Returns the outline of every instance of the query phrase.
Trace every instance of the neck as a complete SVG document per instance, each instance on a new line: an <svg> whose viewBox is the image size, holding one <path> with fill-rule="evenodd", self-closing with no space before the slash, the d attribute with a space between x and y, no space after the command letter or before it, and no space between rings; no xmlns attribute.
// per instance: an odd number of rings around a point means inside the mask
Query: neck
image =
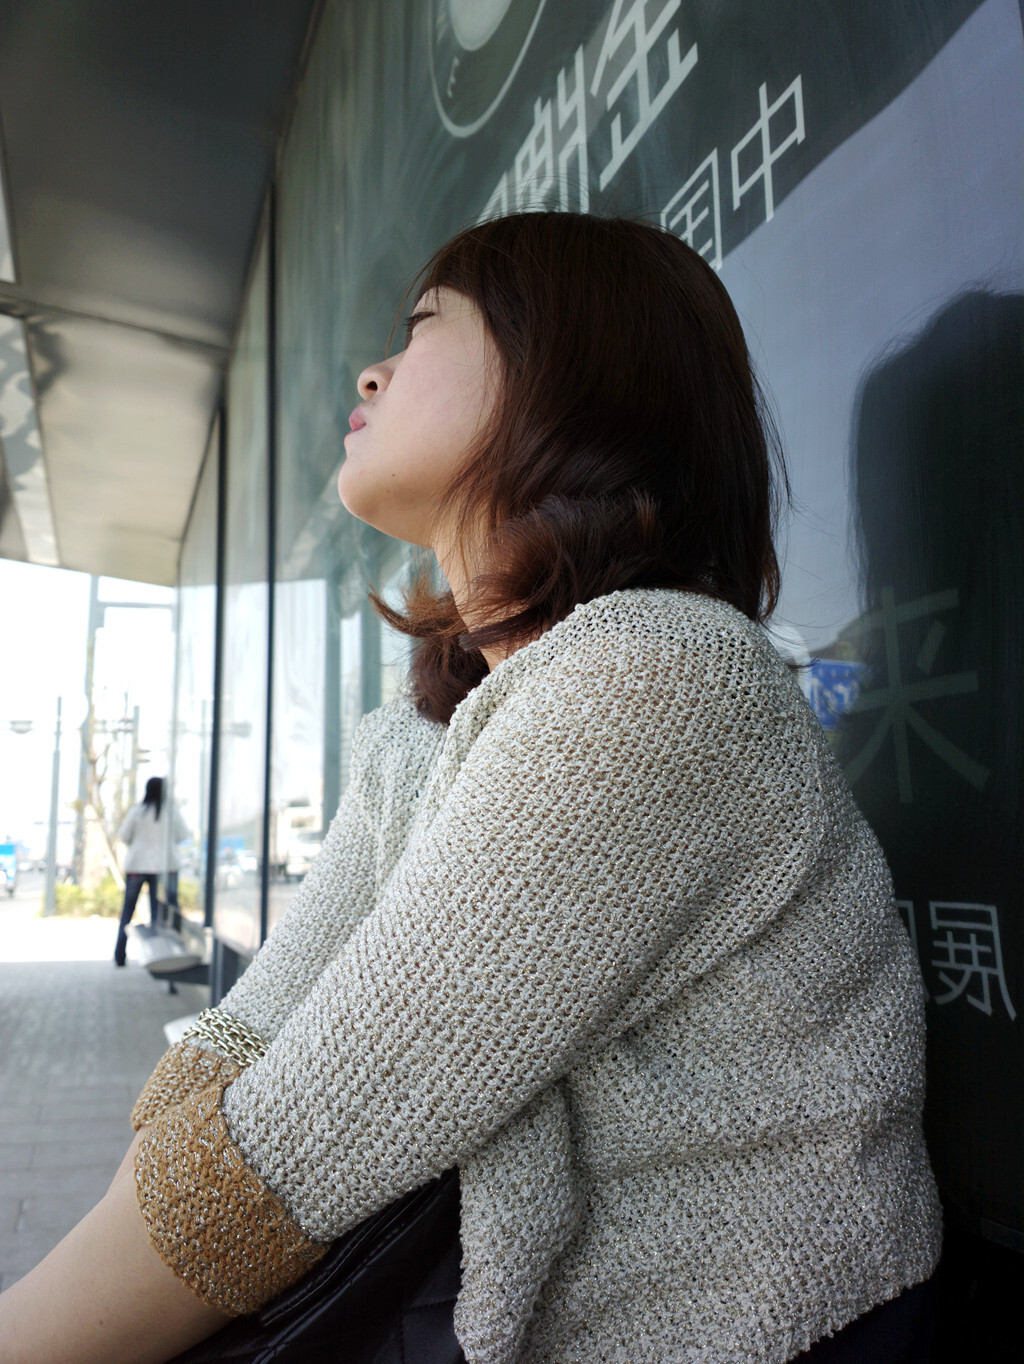
<svg viewBox="0 0 1024 1364"><path fill-rule="evenodd" d="M471 629L482 623L474 612L471 600L471 586L476 570L468 563L462 549L456 546L434 548L439 564L453 594L458 611L467 628ZM480 650L490 671L514 650L498 647Z"/></svg>

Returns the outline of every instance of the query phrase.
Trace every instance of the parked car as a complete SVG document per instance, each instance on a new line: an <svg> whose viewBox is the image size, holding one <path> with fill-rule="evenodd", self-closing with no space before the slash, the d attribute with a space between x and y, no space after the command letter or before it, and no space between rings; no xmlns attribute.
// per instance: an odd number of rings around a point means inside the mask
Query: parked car
<svg viewBox="0 0 1024 1364"><path fill-rule="evenodd" d="M313 861L320 852L322 844L322 837L319 831L302 830L294 834L288 846L284 874L284 879L288 881L301 879L307 874Z"/></svg>
<svg viewBox="0 0 1024 1364"><path fill-rule="evenodd" d="M15 894L17 878L17 848L15 843L0 843L0 892L5 890L10 898Z"/></svg>

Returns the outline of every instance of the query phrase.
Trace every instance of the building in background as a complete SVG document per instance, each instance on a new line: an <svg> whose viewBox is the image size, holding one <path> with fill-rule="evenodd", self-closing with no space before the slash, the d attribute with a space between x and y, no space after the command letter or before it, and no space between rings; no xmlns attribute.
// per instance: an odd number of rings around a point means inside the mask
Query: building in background
<svg viewBox="0 0 1024 1364"><path fill-rule="evenodd" d="M62 33L67 88L100 106L86 126L110 133L114 90L125 96L115 146L94 147L92 193L54 199L38 163L73 110L44 113L25 76L34 52L59 61L22 6L0 34L0 93L12 248L0 302L0 429L7 471L0 483L0 552L176 584L178 611L173 786L194 834L189 863L215 943L215 996L228 987L280 915L344 788L351 734L360 716L401 687L407 654L366 605L366 583L399 593L409 554L343 511L334 490L357 374L381 349L417 267L455 230L490 214L536 207L645 215L678 234L714 264L735 300L779 420L794 485L776 635L805 666L805 686L886 849L929 995L929 1135L951 1225L990 1244L1024 1252L1024 1195L1016 1153L1024 1112L1021 827L1021 529L1024 43L1017 0L831 0L827 5L693 0L326 0L318 5L143 3L104 27L96 3L62 7L97 20ZM77 257L57 268L56 222L76 244ZM103 486L88 486L83 448Z"/></svg>

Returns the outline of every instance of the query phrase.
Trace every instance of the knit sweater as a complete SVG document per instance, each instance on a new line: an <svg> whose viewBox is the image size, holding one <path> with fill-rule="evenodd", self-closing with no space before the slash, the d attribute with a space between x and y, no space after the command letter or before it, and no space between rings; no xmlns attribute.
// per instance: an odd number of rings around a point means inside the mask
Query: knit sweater
<svg viewBox="0 0 1024 1364"><path fill-rule="evenodd" d="M448 728L426 722L405 699L366 717L357 736L351 783L316 864L281 923L219 1009L257 1039L252 1065L202 1036L167 1056L139 1105L150 1125L136 1164L140 1202L156 1248L199 1294L230 1311L250 1310L299 1275L334 1237L454 1163L461 1171L463 1280L455 1324L469 1364L651 1364L744 1361L778 1364L932 1273L939 1250L939 1208L919 1126L923 1091L923 989L878 844L855 806L821 729L763 631L729 606L683 591L634 589L594 600L498 665L458 707Z"/></svg>

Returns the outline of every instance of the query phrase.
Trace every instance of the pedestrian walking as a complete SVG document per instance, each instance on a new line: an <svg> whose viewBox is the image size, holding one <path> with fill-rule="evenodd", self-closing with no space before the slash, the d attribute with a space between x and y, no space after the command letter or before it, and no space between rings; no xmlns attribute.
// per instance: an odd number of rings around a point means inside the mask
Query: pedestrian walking
<svg viewBox="0 0 1024 1364"><path fill-rule="evenodd" d="M114 954L115 965L122 968L126 963L127 929L133 917L143 885L148 887L151 924L155 927L160 921L158 891L159 877L165 877L166 905L178 908L177 888L179 865L176 845L189 836L188 827L177 808L164 799L164 780L158 776L147 780L143 801L132 807L118 831L117 839L126 846L125 870L125 894Z"/></svg>

